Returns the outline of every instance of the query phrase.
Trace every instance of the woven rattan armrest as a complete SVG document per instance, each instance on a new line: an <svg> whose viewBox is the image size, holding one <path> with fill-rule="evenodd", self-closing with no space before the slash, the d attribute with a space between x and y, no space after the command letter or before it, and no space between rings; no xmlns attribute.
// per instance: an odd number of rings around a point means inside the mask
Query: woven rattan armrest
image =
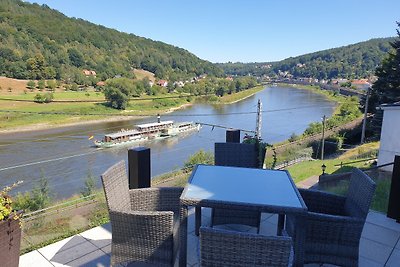
<svg viewBox="0 0 400 267"><path fill-rule="evenodd" d="M330 193L316 190L304 189L298 189L309 211L314 212L327 214L338 215L345 215L344 206L346 199L345 197Z"/></svg>

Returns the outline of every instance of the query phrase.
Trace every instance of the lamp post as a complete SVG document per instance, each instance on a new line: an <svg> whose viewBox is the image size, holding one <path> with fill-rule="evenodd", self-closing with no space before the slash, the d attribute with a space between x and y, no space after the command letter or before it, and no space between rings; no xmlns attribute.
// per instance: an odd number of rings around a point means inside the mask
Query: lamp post
<svg viewBox="0 0 400 267"><path fill-rule="evenodd" d="M322 175L325 175L326 165L323 163L321 167L322 171Z"/></svg>

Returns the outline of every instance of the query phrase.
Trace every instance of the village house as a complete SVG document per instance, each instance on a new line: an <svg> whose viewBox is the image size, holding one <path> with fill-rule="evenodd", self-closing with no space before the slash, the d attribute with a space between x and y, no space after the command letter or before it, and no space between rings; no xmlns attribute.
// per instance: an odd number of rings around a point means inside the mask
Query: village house
<svg viewBox="0 0 400 267"><path fill-rule="evenodd" d="M168 85L168 81L164 80L159 80L157 83L157 85L164 87L167 87Z"/></svg>
<svg viewBox="0 0 400 267"><path fill-rule="evenodd" d="M368 90L368 89L371 85L368 81L368 79L361 79L357 80L353 80L351 83L351 85L355 87L357 89L364 90Z"/></svg>
<svg viewBox="0 0 400 267"><path fill-rule="evenodd" d="M97 88L98 87L105 86L105 82L104 81L100 81L96 83Z"/></svg>
<svg viewBox="0 0 400 267"><path fill-rule="evenodd" d="M88 70L84 69L83 71L82 69L82 73L86 76L96 76L96 72L93 70Z"/></svg>
<svg viewBox="0 0 400 267"><path fill-rule="evenodd" d="M186 84L182 81L177 81L173 83L174 86L178 87L182 87Z"/></svg>

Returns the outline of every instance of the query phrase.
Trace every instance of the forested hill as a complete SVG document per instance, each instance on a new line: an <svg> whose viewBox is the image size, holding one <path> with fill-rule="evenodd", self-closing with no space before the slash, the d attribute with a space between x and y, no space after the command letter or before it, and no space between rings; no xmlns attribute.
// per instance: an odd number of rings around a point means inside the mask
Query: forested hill
<svg viewBox="0 0 400 267"><path fill-rule="evenodd" d="M75 81L81 76L84 69L96 71L98 78L105 79L119 75L128 77L132 75L132 68L140 68L153 72L159 78L176 79L204 74L221 75L223 71L211 63L200 59L186 50L163 43L121 32L88 22L81 19L69 18L45 5L31 4L16 0L0 0L0 75L23 79L48 79L52 78Z"/></svg>
<svg viewBox="0 0 400 267"><path fill-rule="evenodd" d="M258 76L267 75L271 76L278 75L279 71L284 72L288 72L295 77L309 77L321 79L342 78L365 78L373 75L375 70L390 49L390 42L395 40L395 38L380 38L358 43L351 45L321 51L295 57L288 58L279 62L265 63L230 63L218 64L219 67L223 68L226 73L232 75L246 75L250 74Z"/></svg>

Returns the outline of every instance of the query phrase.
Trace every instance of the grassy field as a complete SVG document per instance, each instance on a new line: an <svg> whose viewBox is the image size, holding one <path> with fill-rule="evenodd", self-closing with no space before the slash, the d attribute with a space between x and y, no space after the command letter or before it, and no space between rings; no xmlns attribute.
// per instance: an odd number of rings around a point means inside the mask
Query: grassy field
<svg viewBox="0 0 400 267"><path fill-rule="evenodd" d="M374 160L369 160L376 154L379 147L379 142L373 142L371 143L367 143L345 152L337 158L320 161L322 160L317 160L302 162L287 168L296 183L304 180L312 176L318 176L322 174L322 170L321 168L322 164L326 165L326 174L336 174L350 171L354 167L365 169L371 167ZM368 175L376 182L377 186L371 207L371 209L382 212L386 212L388 203L391 177L390 173L380 172L379 174L376 170L367 172ZM348 188L348 181L341 181L335 185L324 188L324 190L341 195L345 195ZM340 166L342 162L344 166Z"/></svg>
<svg viewBox="0 0 400 267"><path fill-rule="evenodd" d="M140 69L134 69L133 71L136 78L137 79L141 80L145 78L146 77L150 80L154 82L155 82L155 77L154 73L144 70Z"/></svg>
<svg viewBox="0 0 400 267"><path fill-rule="evenodd" d="M54 98L54 102L41 104L33 102L34 98L38 93L44 94L49 92L45 90L41 91L37 89L31 90L26 89L26 81L4 78L0 80L18 84L19 90L14 90L10 93L4 89L0 91L0 105L2 110L17 111L15 112L0 112L0 130L22 128L29 129L33 127L40 128L55 126L66 124L77 123L84 121L94 121L99 120L113 116L152 116L168 112L185 105L194 103L195 97L190 97L170 98L180 96L179 94L172 94L156 96L143 96L138 99L132 99L129 103L126 110L117 110L107 106L102 92L97 92L93 88L86 91L65 91L57 89L53 94ZM219 99L219 103L227 104L235 102L253 94L263 89L265 87L257 87L252 89L247 90L234 94L225 96ZM151 76L148 72L136 71L135 74L140 78ZM18 113L19 112L28 112L69 113L67 114L40 114ZM72 101L64 103L56 101ZM71 115L72 112L81 115ZM12 101L14 100L26 100L24 101ZM163 97L169 97L167 98L159 99Z"/></svg>
<svg viewBox="0 0 400 267"><path fill-rule="evenodd" d="M359 155L368 152L376 152L379 147L379 142L371 142L373 143L368 143L349 150L345 152L337 158L331 159L325 159L324 161L318 160L307 161L296 164L287 168L291 174L295 182L299 182L304 180L312 176L318 175L319 176L322 172L321 166L324 164L326 165L326 170L325 172L330 174L346 172L352 167L366 168L370 167L372 161L361 162L357 162L350 165L344 165L347 167L340 167L340 164L353 161L371 158L372 157L359 157Z"/></svg>

